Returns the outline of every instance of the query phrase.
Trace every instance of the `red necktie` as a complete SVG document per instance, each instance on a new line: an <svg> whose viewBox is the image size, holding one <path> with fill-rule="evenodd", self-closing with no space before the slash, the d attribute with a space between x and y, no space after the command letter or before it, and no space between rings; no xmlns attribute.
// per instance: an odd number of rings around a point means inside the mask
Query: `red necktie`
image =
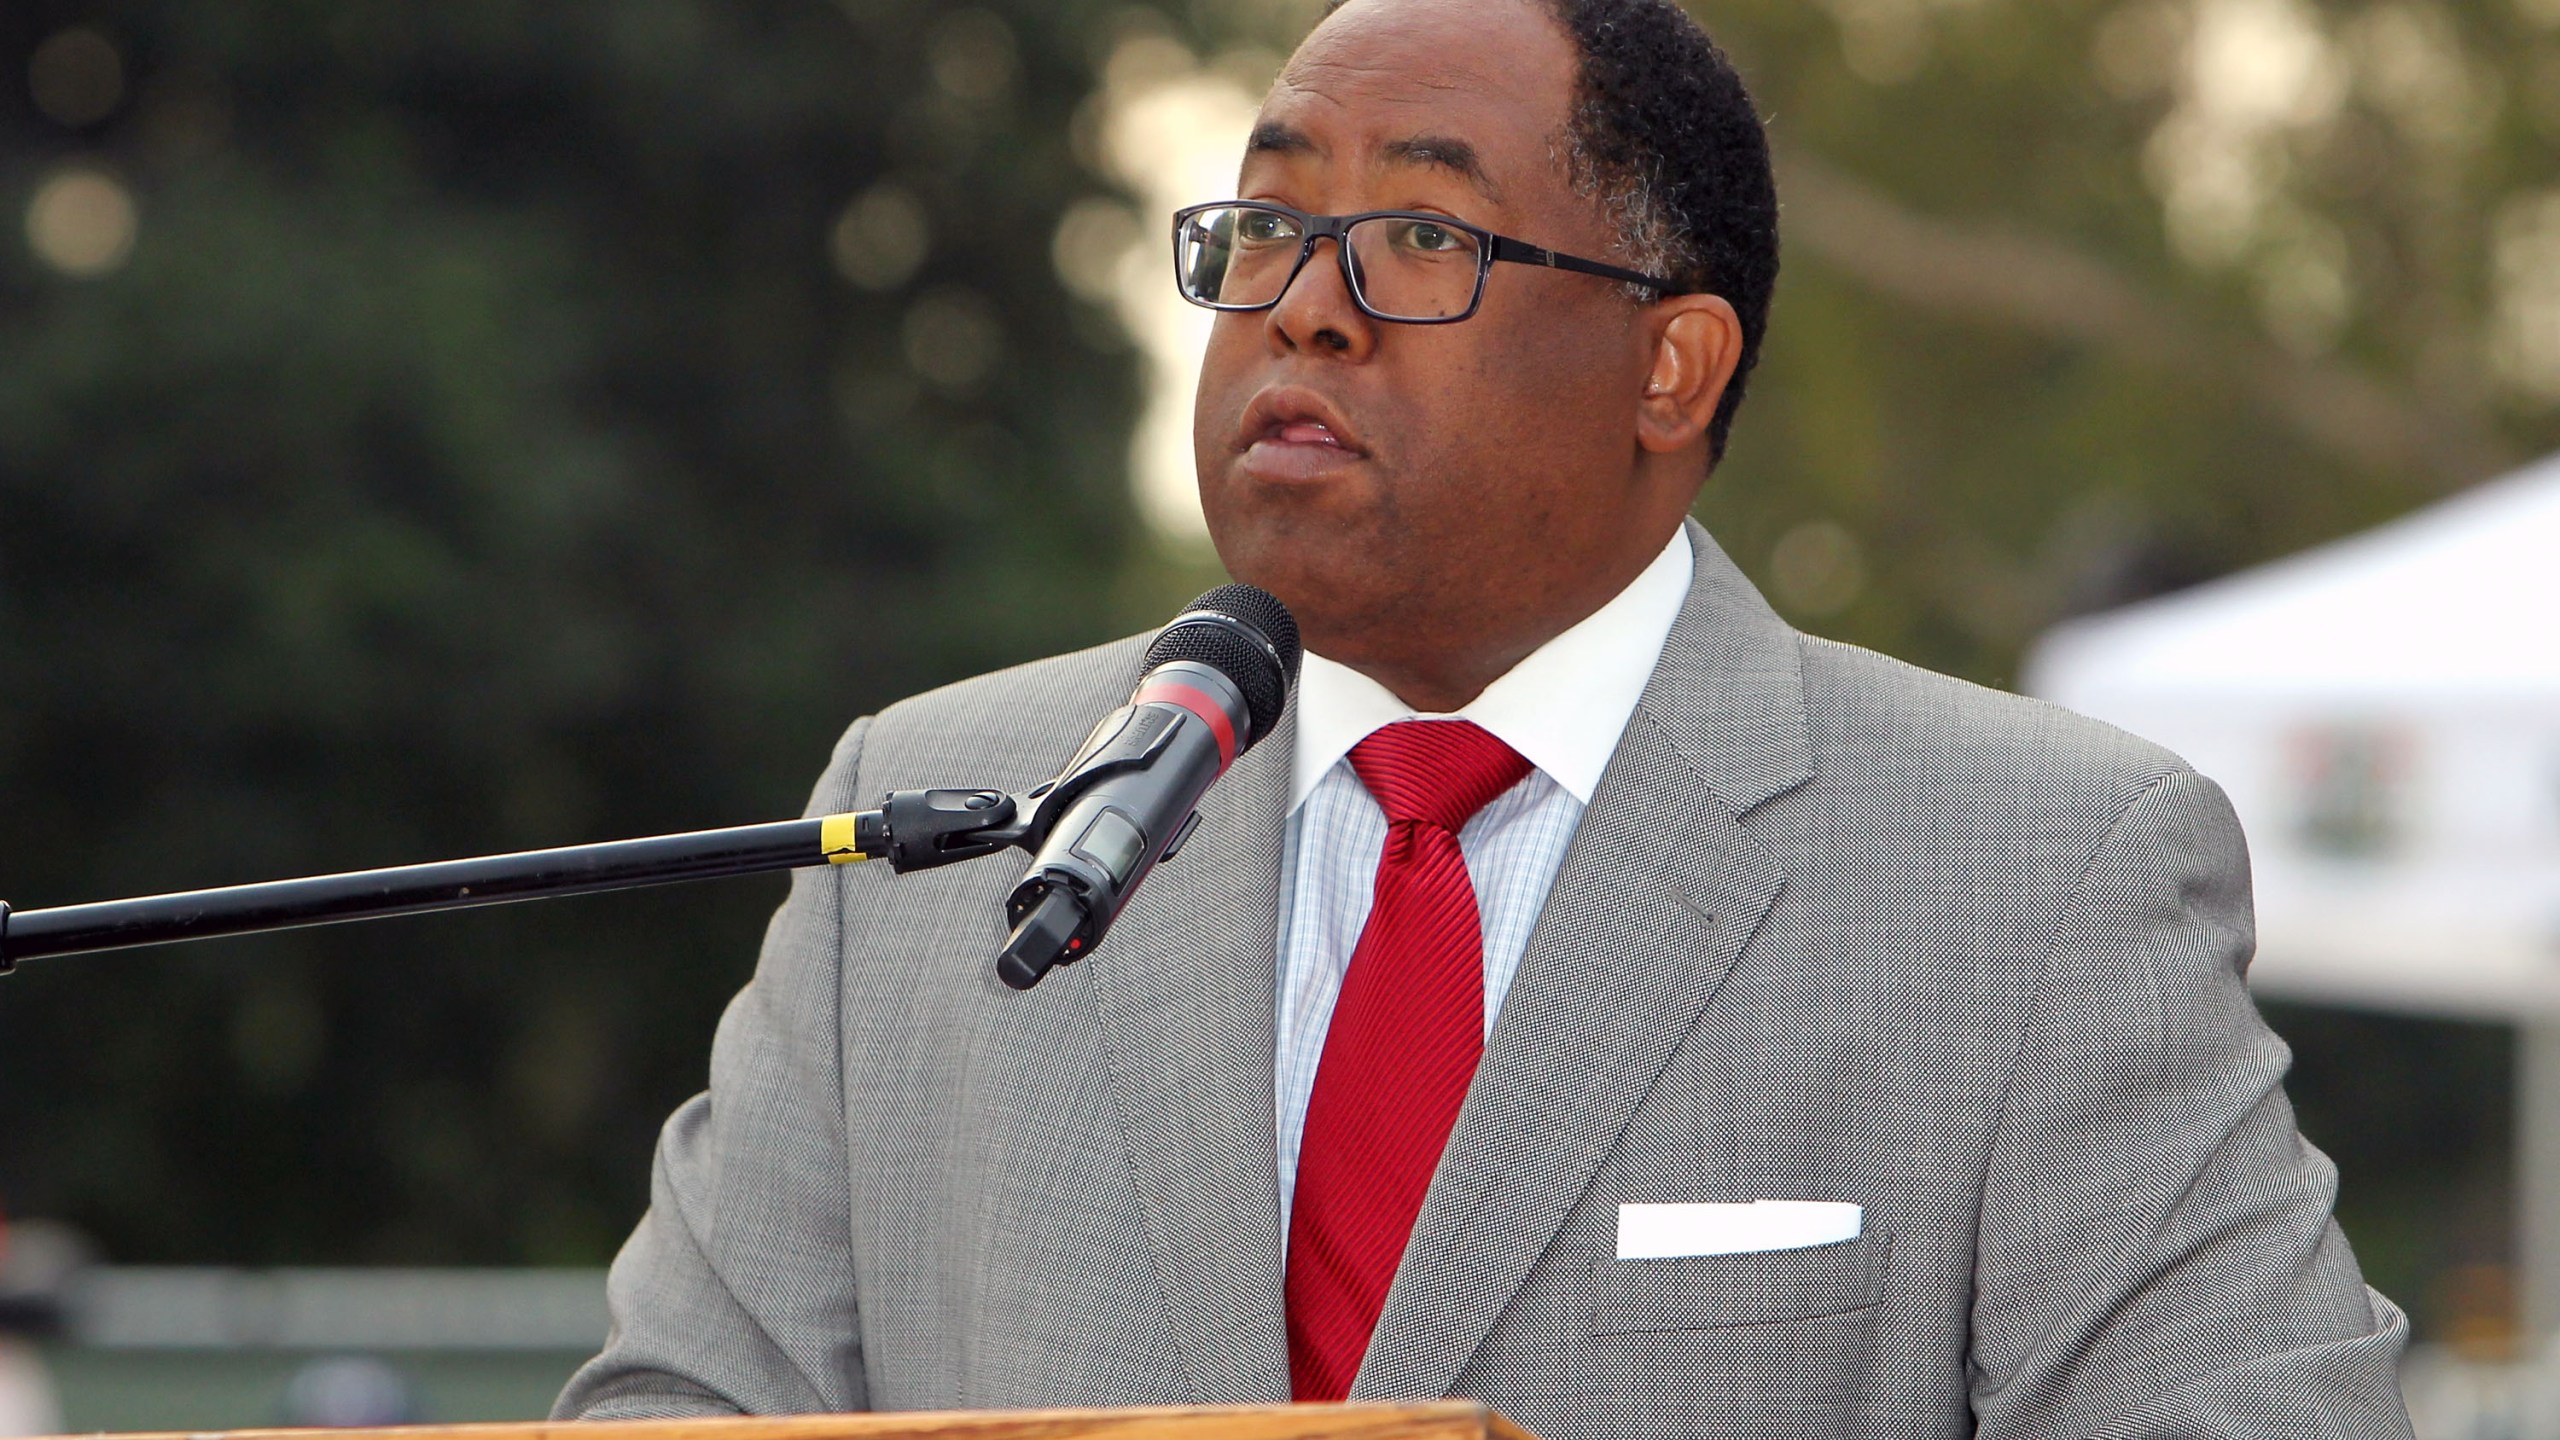
<svg viewBox="0 0 2560 1440"><path fill-rule="evenodd" d="M1469 817L1528 773L1528 762L1493 735L1466 721L1416 721L1387 725L1350 750L1351 765L1390 821L1367 922L1350 960L1328 1028L1308 1108L1293 1200L1285 1288L1293 1395L1300 1401L1344 1399L1359 1366L1480 1056L1484 1022L1483 953L1478 905L1456 834Z"/></svg>

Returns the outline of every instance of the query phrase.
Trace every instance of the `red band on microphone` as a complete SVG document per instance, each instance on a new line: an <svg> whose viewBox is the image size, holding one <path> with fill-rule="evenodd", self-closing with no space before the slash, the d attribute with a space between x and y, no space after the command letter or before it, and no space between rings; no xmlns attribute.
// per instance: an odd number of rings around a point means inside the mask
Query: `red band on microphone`
<svg viewBox="0 0 2560 1440"><path fill-rule="evenodd" d="M1145 684L1132 698L1132 705L1160 702L1176 705L1199 717L1210 729L1221 750L1221 773L1234 762L1237 752L1237 739L1234 727L1225 710L1214 698L1193 687L1172 681L1154 680Z"/></svg>

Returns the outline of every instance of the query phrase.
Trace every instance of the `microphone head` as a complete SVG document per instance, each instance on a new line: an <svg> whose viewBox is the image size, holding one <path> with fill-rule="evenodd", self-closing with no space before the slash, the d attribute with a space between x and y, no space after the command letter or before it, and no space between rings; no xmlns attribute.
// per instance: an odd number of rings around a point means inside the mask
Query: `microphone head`
<svg viewBox="0 0 2560 1440"><path fill-rule="evenodd" d="M1238 749L1246 748L1271 732L1281 717L1299 672L1301 649L1296 621L1277 598L1257 587L1236 583L1218 587L1194 599L1157 637L1145 655L1146 671L1177 659L1206 665L1225 675L1245 698L1252 728Z"/></svg>

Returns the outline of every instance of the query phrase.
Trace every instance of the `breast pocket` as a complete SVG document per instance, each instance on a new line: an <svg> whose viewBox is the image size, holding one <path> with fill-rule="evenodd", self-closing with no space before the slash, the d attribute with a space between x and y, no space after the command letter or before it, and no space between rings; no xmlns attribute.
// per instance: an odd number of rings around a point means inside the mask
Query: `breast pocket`
<svg viewBox="0 0 2560 1440"><path fill-rule="evenodd" d="M1882 1299L1891 1235L1872 1231L1848 1241L1814 1247L1733 1254L1602 1260L1594 1264L1588 1288L1587 1332L1595 1337L1715 1329L1832 1317L1874 1305Z"/></svg>

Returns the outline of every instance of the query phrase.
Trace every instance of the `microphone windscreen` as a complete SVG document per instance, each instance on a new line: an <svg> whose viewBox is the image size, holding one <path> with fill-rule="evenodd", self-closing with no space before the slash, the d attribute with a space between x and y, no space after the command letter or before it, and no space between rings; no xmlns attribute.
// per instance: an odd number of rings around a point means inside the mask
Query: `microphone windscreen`
<svg viewBox="0 0 2560 1440"><path fill-rule="evenodd" d="M1220 586L1198 597L1160 633L1146 654L1145 669L1183 659L1212 667L1232 681L1246 700L1252 732L1240 748L1249 747L1277 726L1300 667L1301 646L1295 620L1277 598L1257 587L1240 583Z"/></svg>

